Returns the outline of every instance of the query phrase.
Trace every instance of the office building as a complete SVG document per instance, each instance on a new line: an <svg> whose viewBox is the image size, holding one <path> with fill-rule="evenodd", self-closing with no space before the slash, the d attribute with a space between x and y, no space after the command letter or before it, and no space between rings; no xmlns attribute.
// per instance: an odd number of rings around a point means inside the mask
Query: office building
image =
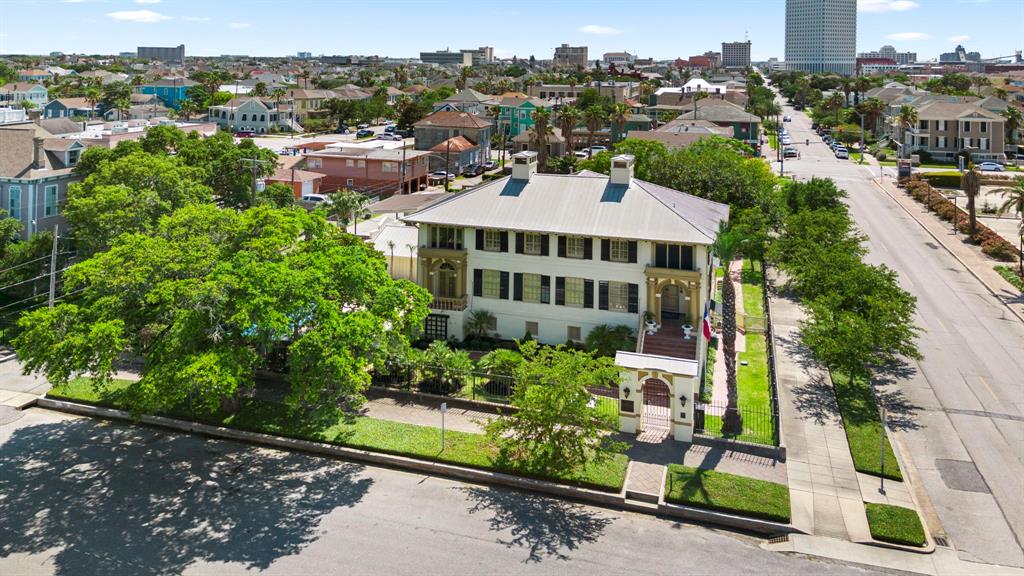
<svg viewBox="0 0 1024 576"><path fill-rule="evenodd" d="M420 52L420 60L425 64L431 64L457 66L471 66L473 63L473 53L464 51L454 52L447 49L446 50L431 52Z"/></svg>
<svg viewBox="0 0 1024 576"><path fill-rule="evenodd" d="M136 54L137 58L147 60L166 62L184 63L185 53L185 47L183 44L176 47L138 47Z"/></svg>
<svg viewBox="0 0 1024 576"><path fill-rule="evenodd" d="M867 60L875 60L882 59L894 61L898 65L908 65L917 62L917 54L914 52L897 52L893 46L887 45L876 51L864 52L858 53L858 59Z"/></svg>
<svg viewBox="0 0 1024 576"><path fill-rule="evenodd" d="M308 59L312 58L312 53L310 52L303 52L301 51L297 53L297 57L300 59Z"/></svg>
<svg viewBox="0 0 1024 576"><path fill-rule="evenodd" d="M939 58L939 62L946 63L971 62L978 62L981 60L981 56L979 52L967 52L962 45L958 45L953 52L946 53L942 53Z"/></svg>
<svg viewBox="0 0 1024 576"><path fill-rule="evenodd" d="M853 75L855 71L857 14L857 0L786 0L786 18L785 59L788 70L800 70L813 73L820 72Z"/></svg>
<svg viewBox="0 0 1024 576"><path fill-rule="evenodd" d="M493 63L494 60L493 47L485 47L487 46L474 49L464 49L459 51L465 54L468 53L471 58L471 62L473 66L479 66Z"/></svg>
<svg viewBox="0 0 1024 576"><path fill-rule="evenodd" d="M557 68L576 68L580 67L585 68L588 66L588 47L584 46L570 46L564 43L560 46L555 48L553 61L553 65Z"/></svg>
<svg viewBox="0 0 1024 576"><path fill-rule="evenodd" d="M723 42L721 54L722 66L726 68L745 68L751 65L751 43L749 40L742 42Z"/></svg>

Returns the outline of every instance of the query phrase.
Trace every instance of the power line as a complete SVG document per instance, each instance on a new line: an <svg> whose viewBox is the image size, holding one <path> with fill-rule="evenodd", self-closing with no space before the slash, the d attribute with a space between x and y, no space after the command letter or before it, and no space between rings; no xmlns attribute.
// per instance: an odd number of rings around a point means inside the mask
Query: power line
<svg viewBox="0 0 1024 576"><path fill-rule="evenodd" d="M50 272L42 275L16 283L1 287L0 286L0 290L4 290L23 284L51 276ZM71 267L69 266L57 271L51 274L57 274L67 270Z"/></svg>

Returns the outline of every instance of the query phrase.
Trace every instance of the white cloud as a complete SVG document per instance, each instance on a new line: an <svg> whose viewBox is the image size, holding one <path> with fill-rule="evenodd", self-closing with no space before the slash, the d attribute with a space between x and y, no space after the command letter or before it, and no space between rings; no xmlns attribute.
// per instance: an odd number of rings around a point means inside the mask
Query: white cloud
<svg viewBox="0 0 1024 576"><path fill-rule="evenodd" d="M967 35L958 35L947 38L947 41L954 43L962 43L971 40L971 36Z"/></svg>
<svg viewBox="0 0 1024 576"><path fill-rule="evenodd" d="M858 0L857 8L859 12L877 13L886 12L900 12L914 9L920 6L918 3L911 0Z"/></svg>
<svg viewBox="0 0 1024 576"><path fill-rule="evenodd" d="M155 4L160 3L161 0L135 0L135 3L140 4Z"/></svg>
<svg viewBox="0 0 1024 576"><path fill-rule="evenodd" d="M251 27L251 23L245 22L232 22L227 25L231 28L236 29L242 29Z"/></svg>
<svg viewBox="0 0 1024 576"><path fill-rule="evenodd" d="M128 11L119 11L107 13L107 16L116 20L149 23L159 22L170 19L172 17L149 10L130 10Z"/></svg>
<svg viewBox="0 0 1024 576"><path fill-rule="evenodd" d="M208 17L185 16L181 19L185 21L196 22L206 22L212 19Z"/></svg>
<svg viewBox="0 0 1024 576"><path fill-rule="evenodd" d="M65 4L66 3L82 3L86 0L63 0Z"/></svg>
<svg viewBox="0 0 1024 576"><path fill-rule="evenodd" d="M917 32L900 32L886 35L885 37L890 40L903 41L907 41L926 40L931 38L931 36L925 33Z"/></svg>
<svg viewBox="0 0 1024 576"><path fill-rule="evenodd" d="M589 34L604 35L617 35L622 33L622 31L613 27L593 24L589 24L581 27L577 31Z"/></svg>

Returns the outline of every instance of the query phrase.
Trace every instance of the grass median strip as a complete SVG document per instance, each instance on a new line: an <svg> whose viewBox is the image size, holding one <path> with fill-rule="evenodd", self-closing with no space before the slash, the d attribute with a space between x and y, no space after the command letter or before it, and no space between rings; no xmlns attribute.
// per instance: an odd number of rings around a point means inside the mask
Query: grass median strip
<svg viewBox="0 0 1024 576"><path fill-rule="evenodd" d="M865 503L867 517L872 538L879 541L912 546L924 546L926 542L925 532L916 510L884 504L870 503Z"/></svg>
<svg viewBox="0 0 1024 576"><path fill-rule="evenodd" d="M664 499L669 502L768 520L788 523L790 519L790 509L789 490L785 485L731 474L694 468L671 463L668 467Z"/></svg>
<svg viewBox="0 0 1024 576"><path fill-rule="evenodd" d="M326 417L313 418L299 415L283 404L249 398L238 413L230 414L222 412L190 413L186 405L165 415L221 426L392 454L481 469L525 475L513 468L496 464L497 448L484 435L450 430L446 431L444 451L440 446L440 429L348 414L339 411ZM599 463L591 462L584 468L546 479L612 492L620 491L624 483L628 460L625 455L618 455ZM49 397L115 408L123 407L118 399L122 390L130 383L126 381L116 381L104 392L94 390L89 379L79 378L62 387L55 387L48 393Z"/></svg>
<svg viewBox="0 0 1024 576"><path fill-rule="evenodd" d="M884 432L872 391L868 383L858 380L853 380L846 375L838 372L832 372L832 379L839 409L841 414L855 469L860 472L902 481L902 475L888 438L884 439L884 476L881 469L882 439Z"/></svg>

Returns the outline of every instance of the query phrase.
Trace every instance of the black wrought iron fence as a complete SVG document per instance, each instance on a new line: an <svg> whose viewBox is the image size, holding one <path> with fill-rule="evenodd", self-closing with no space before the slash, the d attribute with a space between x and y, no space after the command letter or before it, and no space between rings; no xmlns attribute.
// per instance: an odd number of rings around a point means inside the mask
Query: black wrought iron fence
<svg viewBox="0 0 1024 576"><path fill-rule="evenodd" d="M385 373L377 372L372 375L372 383L376 386L448 396L501 403L507 403L514 390L516 382L513 376L475 371L461 371L432 366L413 368L393 369Z"/></svg>
<svg viewBox="0 0 1024 576"><path fill-rule="evenodd" d="M722 431L727 407L726 403L698 403L695 408L695 433L704 436L729 439L771 446L778 446L778 437L776 433L775 417L771 409L744 407L739 405L738 410L742 423L742 431L730 433Z"/></svg>
<svg viewBox="0 0 1024 576"><path fill-rule="evenodd" d="M773 417L773 433L774 445L780 445L781 431L780 413L775 351L774 344L774 333L769 294L772 288L768 280L767 272L762 264L764 270L762 295L765 314L765 336L768 365L770 409Z"/></svg>

